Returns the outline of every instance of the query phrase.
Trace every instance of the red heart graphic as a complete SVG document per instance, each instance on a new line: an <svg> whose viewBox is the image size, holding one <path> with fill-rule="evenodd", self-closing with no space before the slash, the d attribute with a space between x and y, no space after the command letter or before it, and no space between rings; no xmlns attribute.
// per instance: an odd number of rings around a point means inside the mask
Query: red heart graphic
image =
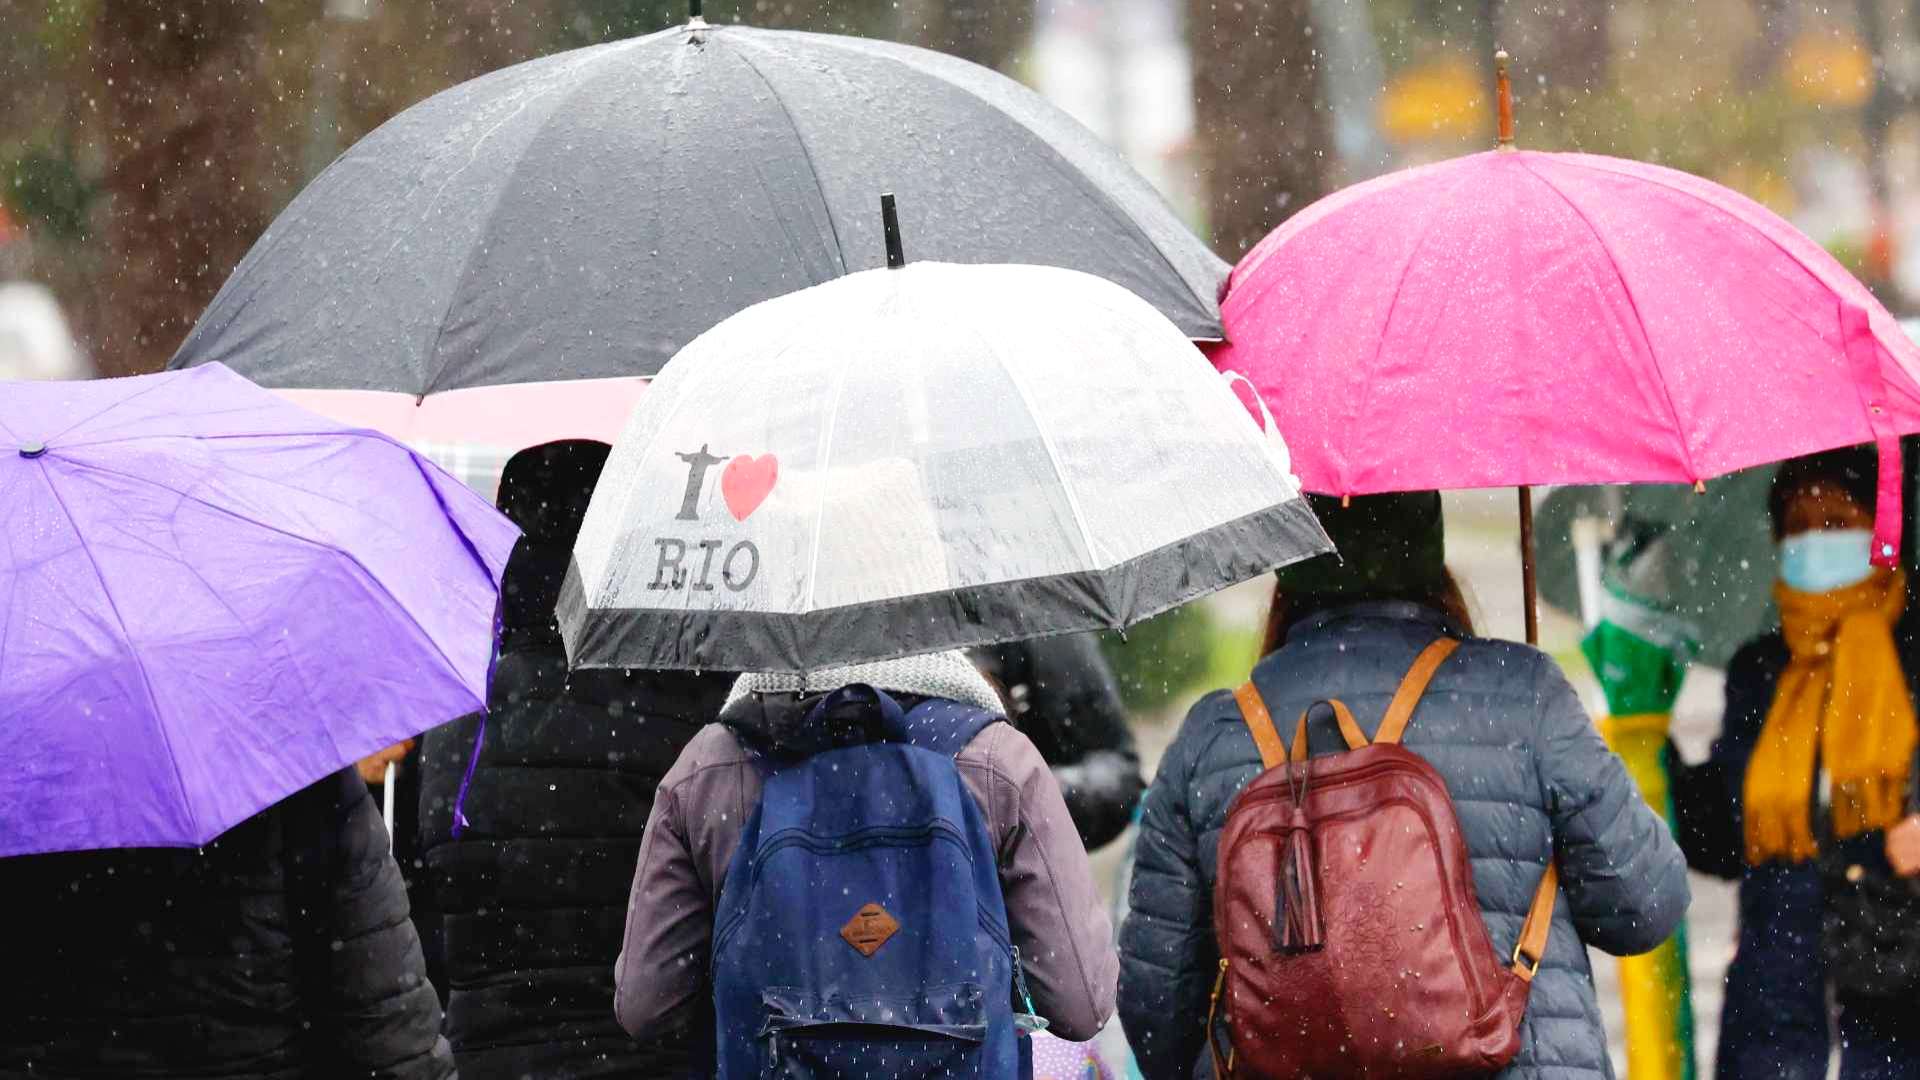
<svg viewBox="0 0 1920 1080"><path fill-rule="evenodd" d="M771 492L778 479L778 463L775 455L769 453L757 457L742 455L734 457L724 469L721 478L721 491L730 513L739 521L744 521L757 510Z"/></svg>

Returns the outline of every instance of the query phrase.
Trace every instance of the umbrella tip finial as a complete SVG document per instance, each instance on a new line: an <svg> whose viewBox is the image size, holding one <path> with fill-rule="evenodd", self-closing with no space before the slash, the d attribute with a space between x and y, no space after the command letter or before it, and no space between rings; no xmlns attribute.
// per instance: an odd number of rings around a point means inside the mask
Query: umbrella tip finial
<svg viewBox="0 0 1920 1080"><path fill-rule="evenodd" d="M881 194L881 204L888 269L896 269L904 266L906 261L903 251L894 193L889 192Z"/></svg>
<svg viewBox="0 0 1920 1080"><path fill-rule="evenodd" d="M45 454L47 448L43 442L32 441L22 444L18 449L19 457L26 459L35 459Z"/></svg>
<svg viewBox="0 0 1920 1080"><path fill-rule="evenodd" d="M1496 79L1498 134L1498 149L1512 150L1514 146L1513 108L1512 101L1509 54L1503 49L1498 49L1494 55Z"/></svg>
<svg viewBox="0 0 1920 1080"><path fill-rule="evenodd" d="M709 25L704 18L704 0L689 0L689 14L688 27L692 30L706 29Z"/></svg>

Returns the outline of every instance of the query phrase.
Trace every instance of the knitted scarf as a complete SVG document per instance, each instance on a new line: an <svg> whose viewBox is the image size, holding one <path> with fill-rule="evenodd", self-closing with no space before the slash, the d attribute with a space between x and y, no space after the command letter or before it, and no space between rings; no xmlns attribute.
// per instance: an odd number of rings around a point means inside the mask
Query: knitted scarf
<svg viewBox="0 0 1920 1080"><path fill-rule="evenodd" d="M1844 838L1895 824L1904 813L1904 795L1917 739L1915 713L1893 638L1893 628L1906 606L1904 574L1880 569L1857 585L1822 593L1806 593L1775 585L1789 657L1744 777L1744 827L1747 860L1754 866L1776 859L1797 862L1811 859L1819 851L1811 816L1817 769L1824 768L1831 780L1831 826L1835 837Z"/></svg>

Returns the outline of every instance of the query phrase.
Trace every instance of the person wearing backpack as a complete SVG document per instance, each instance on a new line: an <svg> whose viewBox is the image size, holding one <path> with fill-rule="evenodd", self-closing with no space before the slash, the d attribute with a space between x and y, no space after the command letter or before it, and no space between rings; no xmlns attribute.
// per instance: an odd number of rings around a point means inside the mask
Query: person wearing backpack
<svg viewBox="0 0 1920 1080"><path fill-rule="evenodd" d="M957 651L793 676L747 675L738 680L717 722L699 732L661 783L643 839L616 974L616 1018L635 1040L698 1046L707 1054L684 1075L735 1077L838 1075L853 1063L895 1080L924 1076L1013 1077L1031 1069L1026 1031L1042 1016L1051 1032L1067 1039L1092 1039L1112 1013L1118 962L1091 869L1059 790L1034 744L1007 722L998 696L963 653Z"/></svg>
<svg viewBox="0 0 1920 1080"><path fill-rule="evenodd" d="M1683 859L1666 825L1644 802L1550 657L1525 645L1477 638L1445 563L1440 498L1428 492L1311 501L1339 551L1280 571L1266 652L1243 689L1211 693L1192 708L1146 796L1122 947L1120 1013L1143 1074L1150 1080L1216 1075L1265 1076L1261 1063L1321 1054L1311 1075L1335 1077L1367 1060L1400 1076L1480 1074L1606 1078L1612 1073L1585 946L1625 955L1653 949L1677 928L1691 899ZM1300 729L1312 767L1288 767ZM1261 987L1285 991L1268 1000L1249 990Z"/></svg>

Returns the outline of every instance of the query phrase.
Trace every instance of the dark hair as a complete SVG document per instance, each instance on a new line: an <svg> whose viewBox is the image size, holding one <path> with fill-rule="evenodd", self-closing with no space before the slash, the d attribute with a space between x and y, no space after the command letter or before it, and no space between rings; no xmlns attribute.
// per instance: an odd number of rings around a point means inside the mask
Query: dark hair
<svg viewBox="0 0 1920 1080"><path fill-rule="evenodd" d="M1390 591L1367 596L1311 595L1290 599L1282 590L1276 589L1268 614L1266 631L1261 650L1263 656L1272 653L1284 645L1288 631L1299 622L1319 612L1369 601L1398 601L1409 602L1441 612L1468 634L1474 633L1473 622L1460 586L1450 570L1443 569L1441 582L1432 589L1416 592Z"/></svg>
<svg viewBox="0 0 1920 1080"><path fill-rule="evenodd" d="M1787 504L1799 493L1820 485L1832 485L1869 513L1874 511L1877 499L1877 458L1870 446L1860 445L1791 459L1781 465L1769 488L1768 511L1774 540L1782 539Z"/></svg>

